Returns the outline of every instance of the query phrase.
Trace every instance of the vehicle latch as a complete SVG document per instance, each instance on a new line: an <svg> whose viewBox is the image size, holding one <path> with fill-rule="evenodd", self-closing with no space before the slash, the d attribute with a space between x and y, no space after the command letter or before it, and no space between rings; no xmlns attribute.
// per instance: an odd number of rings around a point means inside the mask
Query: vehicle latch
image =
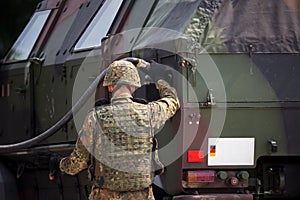
<svg viewBox="0 0 300 200"><path fill-rule="evenodd" d="M213 95L213 90L211 89L208 90L207 101L207 106L215 106L216 105L216 101L214 96Z"/></svg>
<svg viewBox="0 0 300 200"><path fill-rule="evenodd" d="M278 150L278 146L277 141L273 140L269 140L269 144L271 145L271 153L276 153Z"/></svg>

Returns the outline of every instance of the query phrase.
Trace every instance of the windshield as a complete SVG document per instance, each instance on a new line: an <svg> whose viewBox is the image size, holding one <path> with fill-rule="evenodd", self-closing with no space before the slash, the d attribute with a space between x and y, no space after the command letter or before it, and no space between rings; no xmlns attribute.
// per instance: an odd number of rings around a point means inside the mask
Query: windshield
<svg viewBox="0 0 300 200"><path fill-rule="evenodd" d="M38 37L51 11L52 10L44 10L46 11L37 12L34 14L30 21L25 28L7 55L5 61L17 61L29 59L28 58Z"/></svg>

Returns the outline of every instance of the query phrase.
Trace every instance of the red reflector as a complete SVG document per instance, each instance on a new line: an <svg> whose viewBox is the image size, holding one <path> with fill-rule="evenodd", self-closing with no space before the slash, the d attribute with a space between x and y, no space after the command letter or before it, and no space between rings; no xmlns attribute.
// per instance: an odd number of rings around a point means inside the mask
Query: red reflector
<svg viewBox="0 0 300 200"><path fill-rule="evenodd" d="M236 186L234 185L238 185L238 179L234 177L233 177L229 179L231 185Z"/></svg>
<svg viewBox="0 0 300 200"><path fill-rule="evenodd" d="M190 150L187 152L188 156L187 154L188 160L186 161L191 162L204 162L204 151L198 150Z"/></svg>
<svg viewBox="0 0 300 200"><path fill-rule="evenodd" d="M189 183L195 182L193 183L198 182L214 182L215 180L215 171L188 171L187 174L187 182L191 182Z"/></svg>

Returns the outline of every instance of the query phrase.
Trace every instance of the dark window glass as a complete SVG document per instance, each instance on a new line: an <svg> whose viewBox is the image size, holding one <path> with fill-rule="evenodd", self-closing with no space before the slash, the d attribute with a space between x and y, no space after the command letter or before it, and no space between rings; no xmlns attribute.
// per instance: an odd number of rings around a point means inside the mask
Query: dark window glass
<svg viewBox="0 0 300 200"><path fill-rule="evenodd" d="M51 11L52 10L46 10L44 11L36 12L31 19L17 40L11 49L6 57L6 61L15 61L24 60L28 59L29 56L37 39L40 34L41 31L44 26L47 19Z"/></svg>

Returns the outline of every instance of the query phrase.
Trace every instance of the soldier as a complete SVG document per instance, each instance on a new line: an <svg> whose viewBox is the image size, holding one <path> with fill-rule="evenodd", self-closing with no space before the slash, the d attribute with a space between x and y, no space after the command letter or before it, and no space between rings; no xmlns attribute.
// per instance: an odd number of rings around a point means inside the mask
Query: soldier
<svg viewBox="0 0 300 200"><path fill-rule="evenodd" d="M107 86L111 96L110 103L102 101L92 110L88 114L79 135L75 148L70 156L63 158L60 162L60 170L71 175L76 174L84 169L89 168L89 176L92 183L92 189L89 200L102 199L121 199L119 200L132 199L143 200L145 199L154 200L151 186L154 176L163 171L163 166L158 158L157 151L157 143L154 137L154 132L164 125L167 120L173 116L180 106L176 92L166 81L159 79L156 84L160 93L161 99L148 103L137 102L133 99L132 94L136 88L141 86L139 75L136 68L131 62L121 60L112 62L108 68L106 75L104 79L103 86ZM150 74L159 69L162 74L162 65L155 63L151 63Z"/></svg>

